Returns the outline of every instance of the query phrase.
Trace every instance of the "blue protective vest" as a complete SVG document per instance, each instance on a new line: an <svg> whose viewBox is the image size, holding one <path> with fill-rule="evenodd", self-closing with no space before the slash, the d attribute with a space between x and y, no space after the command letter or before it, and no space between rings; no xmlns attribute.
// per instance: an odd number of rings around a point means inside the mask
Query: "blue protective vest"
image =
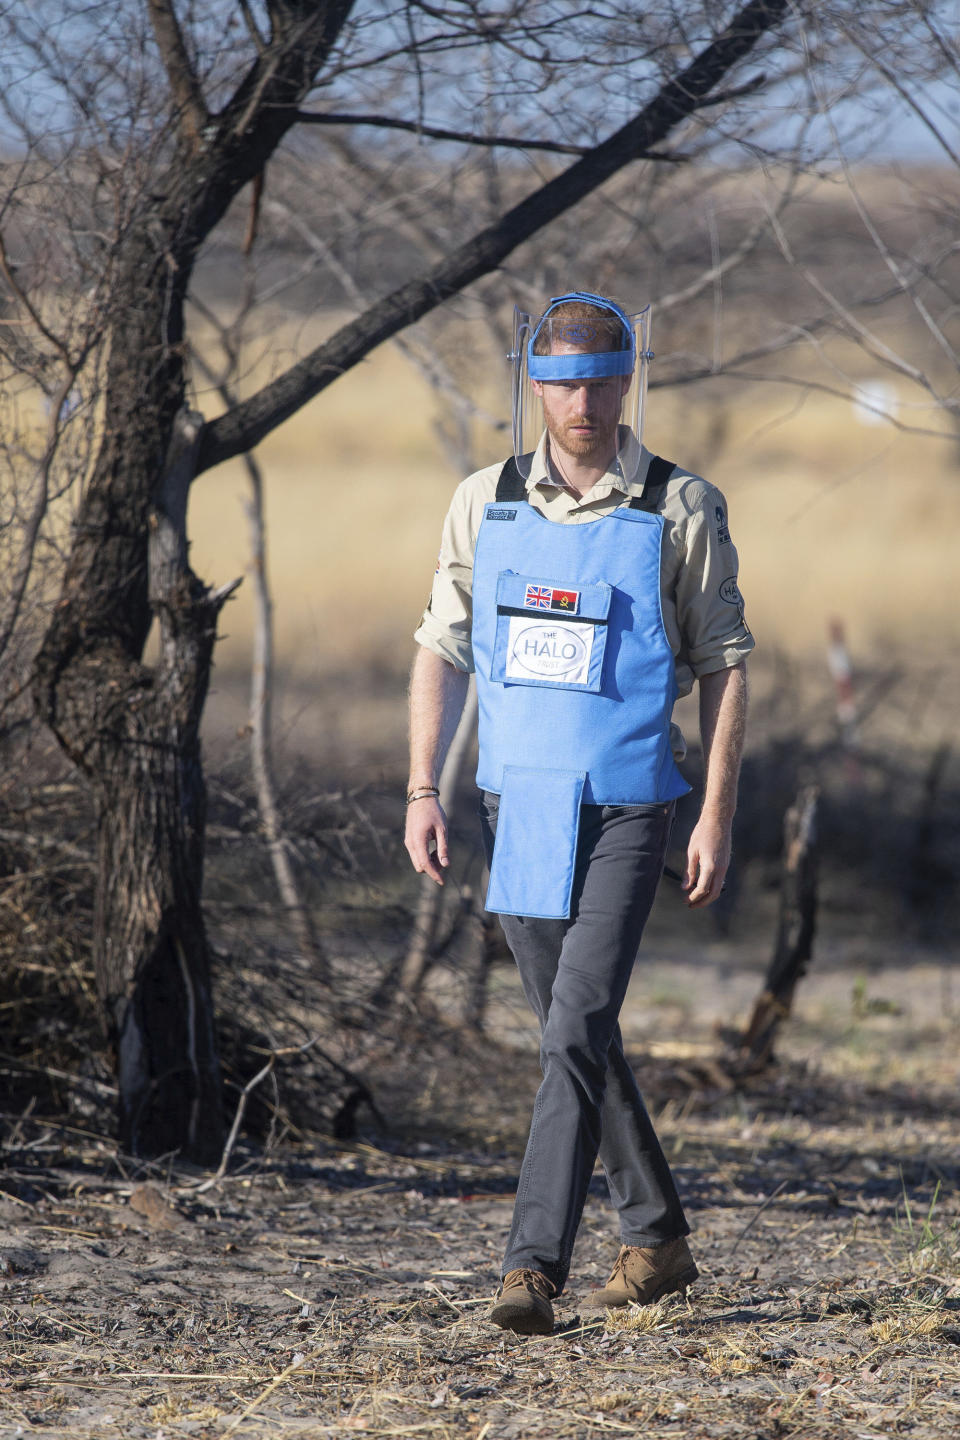
<svg viewBox="0 0 960 1440"><path fill-rule="evenodd" d="M474 555L472 640L479 701L479 787L500 794L500 811L486 907L496 912L555 918L569 916L580 804L630 805L671 801L690 790L673 761L669 731L676 690L674 658L664 630L660 601L661 516L625 506L591 522L559 524L546 519L525 500L486 504Z"/></svg>

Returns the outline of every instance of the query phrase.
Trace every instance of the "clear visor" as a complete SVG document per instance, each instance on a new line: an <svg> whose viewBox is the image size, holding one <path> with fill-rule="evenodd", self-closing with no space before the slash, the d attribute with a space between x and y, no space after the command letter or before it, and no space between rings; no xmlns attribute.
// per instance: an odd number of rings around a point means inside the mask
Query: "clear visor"
<svg viewBox="0 0 960 1440"><path fill-rule="evenodd" d="M521 475L528 480L539 450L541 464L545 464L542 452L545 433L543 387L553 384L567 388L580 379L585 386L613 387L620 392L619 423L641 441L648 366L650 358L650 305L632 316L615 310L624 323L622 338L630 341L629 348L611 349L601 333L588 321L557 318L548 313L539 323L527 313L515 308L512 359L512 404L514 455ZM618 436L618 450L626 443L626 433L621 429Z"/></svg>

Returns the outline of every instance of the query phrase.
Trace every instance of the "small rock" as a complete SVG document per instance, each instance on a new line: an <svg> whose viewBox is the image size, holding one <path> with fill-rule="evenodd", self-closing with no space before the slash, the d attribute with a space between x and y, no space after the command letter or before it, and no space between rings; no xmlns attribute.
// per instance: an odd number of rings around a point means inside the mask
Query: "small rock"
<svg viewBox="0 0 960 1440"><path fill-rule="evenodd" d="M176 1229L181 1219L179 1213L159 1187L148 1183L137 1185L131 1194L129 1204L131 1209L146 1219L151 1227L157 1229Z"/></svg>
<svg viewBox="0 0 960 1440"><path fill-rule="evenodd" d="M0 1276L7 1278L17 1274L30 1275L42 1268L45 1262L39 1253L24 1247L4 1247L0 1252Z"/></svg>

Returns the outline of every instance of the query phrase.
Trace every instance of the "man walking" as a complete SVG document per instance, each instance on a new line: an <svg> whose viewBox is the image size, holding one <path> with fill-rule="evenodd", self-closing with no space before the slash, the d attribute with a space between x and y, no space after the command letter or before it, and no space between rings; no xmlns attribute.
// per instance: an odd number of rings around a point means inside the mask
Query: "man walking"
<svg viewBox="0 0 960 1440"><path fill-rule="evenodd" d="M648 345L648 311L632 316L604 296L576 291L552 300L537 322L518 311L514 352L514 457L466 478L450 503L430 602L419 627L410 691L411 762L405 842L415 869L441 883L448 860L446 822L437 797L437 779L463 706L469 670L476 670L479 704L481 820L490 873L487 907L499 914L529 1002L540 1021L542 1070L497 1297L489 1318L518 1333L549 1333L554 1324L552 1301L563 1289L592 1170L599 1154L619 1220L622 1245L609 1281L584 1304L645 1303L687 1287L698 1275L686 1238L689 1230L673 1180L622 1048L618 1016L664 862L676 800L689 789L676 766L685 744L671 717L674 700L698 682L705 775L701 812L688 846L684 886L689 906L706 906L719 895L727 867L746 712L745 660L754 643L744 620L723 496L712 486L642 448L641 440Z"/></svg>

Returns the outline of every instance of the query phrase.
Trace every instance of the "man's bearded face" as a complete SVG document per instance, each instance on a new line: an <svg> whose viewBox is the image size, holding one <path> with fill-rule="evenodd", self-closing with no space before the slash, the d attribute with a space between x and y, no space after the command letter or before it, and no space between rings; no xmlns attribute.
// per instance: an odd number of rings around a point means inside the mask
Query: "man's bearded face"
<svg viewBox="0 0 960 1440"><path fill-rule="evenodd" d="M545 423L552 445L574 459L607 465L618 449L617 429L623 397L630 384L630 376L616 376L572 380L533 382L533 389L541 398ZM584 353L572 347L560 346L553 349L554 354Z"/></svg>

